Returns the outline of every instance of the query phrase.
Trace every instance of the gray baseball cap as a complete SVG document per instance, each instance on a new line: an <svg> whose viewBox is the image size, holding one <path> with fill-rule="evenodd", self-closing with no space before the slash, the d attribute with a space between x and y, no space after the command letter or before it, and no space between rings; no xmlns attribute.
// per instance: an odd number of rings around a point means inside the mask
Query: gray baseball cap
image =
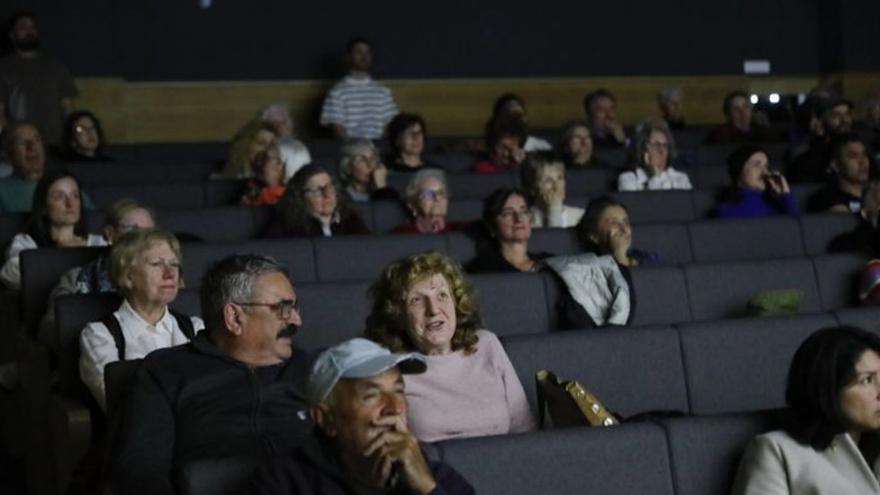
<svg viewBox="0 0 880 495"><path fill-rule="evenodd" d="M306 388L306 393L309 404L315 404L324 400L341 378L364 378L376 375L397 366L403 374L422 374L427 368L425 357L418 353L407 353L395 354L375 342L361 338L355 338L331 347L320 354L313 365Z"/></svg>

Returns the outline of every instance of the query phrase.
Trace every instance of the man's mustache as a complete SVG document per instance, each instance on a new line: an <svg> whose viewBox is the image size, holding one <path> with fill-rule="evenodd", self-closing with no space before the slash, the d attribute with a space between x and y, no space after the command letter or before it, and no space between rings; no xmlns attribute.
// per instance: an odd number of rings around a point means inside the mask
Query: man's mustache
<svg viewBox="0 0 880 495"><path fill-rule="evenodd" d="M278 333L276 339L288 337L293 337L298 331L298 326L293 324L289 324L281 329Z"/></svg>

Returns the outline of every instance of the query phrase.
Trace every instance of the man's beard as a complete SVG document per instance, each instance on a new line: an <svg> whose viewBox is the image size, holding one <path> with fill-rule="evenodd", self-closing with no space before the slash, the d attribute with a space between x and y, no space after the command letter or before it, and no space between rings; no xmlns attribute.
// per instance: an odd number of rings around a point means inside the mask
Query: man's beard
<svg viewBox="0 0 880 495"><path fill-rule="evenodd" d="M18 51L25 52L31 52L38 51L40 47L40 41L38 37L30 37L15 43L15 47Z"/></svg>

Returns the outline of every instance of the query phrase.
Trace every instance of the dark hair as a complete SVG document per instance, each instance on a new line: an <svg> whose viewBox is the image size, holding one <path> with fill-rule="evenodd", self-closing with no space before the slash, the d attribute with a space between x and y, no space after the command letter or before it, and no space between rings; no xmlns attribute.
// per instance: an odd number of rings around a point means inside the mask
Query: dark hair
<svg viewBox="0 0 880 495"><path fill-rule="evenodd" d="M817 450L824 450L829 446L835 436L845 431L848 427L846 418L840 406L840 392L855 378L855 364L865 351L872 350L880 355L880 336L852 326L822 328L808 337L796 351L790 365L785 396L790 416L788 431L796 440Z"/></svg>
<svg viewBox="0 0 880 495"><path fill-rule="evenodd" d="M850 143L860 143L866 147L866 153L868 144L857 134L852 132L845 133L834 135L830 143L831 156L832 160L839 160L841 151Z"/></svg>
<svg viewBox="0 0 880 495"><path fill-rule="evenodd" d="M738 189L739 180L746 162L756 153L764 153L769 158L769 154L765 148L755 145L747 144L737 148L728 156L727 160L728 174L731 181L731 189Z"/></svg>
<svg viewBox="0 0 880 495"><path fill-rule="evenodd" d="M47 202L49 190L53 184L62 179L69 178L75 182L80 192L80 211L79 219L74 227L75 235L83 236L87 235L86 218L83 209L83 192L79 180L69 172L63 171L47 172L38 182L33 195L31 211L25 225L25 232L30 235L39 247L51 247L56 245L50 235L51 223L48 216Z"/></svg>
<svg viewBox="0 0 880 495"><path fill-rule="evenodd" d="M594 234L597 230L600 217L605 210L610 207L618 207L623 208L629 216L629 210L624 204L610 196L602 196L589 202L583 215L575 228L578 240L584 249L587 251L598 253L601 248L590 238L590 234Z"/></svg>
<svg viewBox="0 0 880 495"><path fill-rule="evenodd" d="M524 110L526 107L524 100L518 95L514 93L505 93L496 98L493 104L492 116L496 117L505 113L506 108L510 103L515 102L519 104Z"/></svg>
<svg viewBox="0 0 880 495"><path fill-rule="evenodd" d="M584 96L583 103L584 111L587 116L592 116L590 107L592 103L596 100L600 98L608 98L616 104L617 100L615 95L612 92L605 88L600 88L588 93Z"/></svg>
<svg viewBox="0 0 880 495"><path fill-rule="evenodd" d="M202 277L199 293L202 317L206 328L211 332L218 332L225 328L223 311L226 304L232 302L250 302L256 279L260 276L267 273L281 273L289 278L288 270L271 257L252 254L239 254L226 257L211 264Z"/></svg>
<svg viewBox="0 0 880 495"><path fill-rule="evenodd" d="M390 146L392 157L397 158L400 152L398 141L400 137L407 129L416 124L421 126L423 134L427 136L427 128L424 120L421 115L412 113L399 113L388 123L387 128L388 141Z"/></svg>
<svg viewBox="0 0 880 495"><path fill-rule="evenodd" d="M485 138L490 155L494 147L502 137L510 136L516 137L520 146L524 144L527 138L527 128L522 119L503 115L493 118L491 118L487 124L485 134Z"/></svg>
<svg viewBox="0 0 880 495"><path fill-rule="evenodd" d="M7 33L9 33L14 29L15 25L19 20L24 18L28 18L37 23L37 15L32 11L22 10L12 13L8 19L7 24Z"/></svg>
<svg viewBox="0 0 880 495"><path fill-rule="evenodd" d="M95 152L99 155L105 143L104 134L100 120L90 111L86 110L79 110L69 114L66 119L63 131L62 145L72 156L80 154L74 148L71 143L75 135L75 128L77 120L84 117L91 119L95 127L98 139L98 147Z"/></svg>
<svg viewBox="0 0 880 495"><path fill-rule="evenodd" d="M526 192L519 188L499 188L494 190L491 194L484 199L482 207L482 217L483 225L487 233L491 235L497 235L497 219L509 198L513 196L519 196L523 198L527 207L531 207L531 202Z"/></svg>
<svg viewBox="0 0 880 495"><path fill-rule="evenodd" d="M347 41L346 46L346 54L350 54L356 45L360 43L366 44L368 47L372 48L372 43L366 38L362 36L355 36Z"/></svg>
<svg viewBox="0 0 880 495"><path fill-rule="evenodd" d="M741 90L737 90L728 93L724 98L722 104L722 111L725 116L730 117L730 108L734 99L738 97L742 97L749 101L749 97L747 93Z"/></svg>
<svg viewBox="0 0 880 495"><path fill-rule="evenodd" d="M310 235L320 235L320 230L315 231L313 227L314 223L305 201L305 192L306 184L312 177L324 173L330 177L335 188L337 200L336 212L342 220L353 214L348 201L348 194L343 190L339 181L331 172L322 166L313 163L301 167L288 182L285 192L276 205L276 213L280 218L285 232L306 232Z"/></svg>

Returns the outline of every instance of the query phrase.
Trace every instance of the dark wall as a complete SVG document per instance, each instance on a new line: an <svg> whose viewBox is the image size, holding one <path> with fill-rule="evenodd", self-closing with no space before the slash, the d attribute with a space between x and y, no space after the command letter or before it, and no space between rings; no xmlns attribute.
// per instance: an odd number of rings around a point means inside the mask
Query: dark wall
<svg viewBox="0 0 880 495"><path fill-rule="evenodd" d="M740 74L744 58L770 59L775 74L811 74L839 63L862 70L880 70L878 50L866 50L873 31L867 29L841 37L847 24L866 28L879 17L876 0L750 0L709 2L692 0L584 2L536 2L528 8L514 8L511 2L329 2L213 0L210 9L199 8L199 0L156 0L128 2L105 0L79 0L72 2L35 0L15 2L39 13L45 45L81 76L120 76L130 80L236 80L332 78L341 73L340 53L345 40L357 33L373 39L376 54L374 72L384 78L503 77L531 77L621 75Z"/></svg>

